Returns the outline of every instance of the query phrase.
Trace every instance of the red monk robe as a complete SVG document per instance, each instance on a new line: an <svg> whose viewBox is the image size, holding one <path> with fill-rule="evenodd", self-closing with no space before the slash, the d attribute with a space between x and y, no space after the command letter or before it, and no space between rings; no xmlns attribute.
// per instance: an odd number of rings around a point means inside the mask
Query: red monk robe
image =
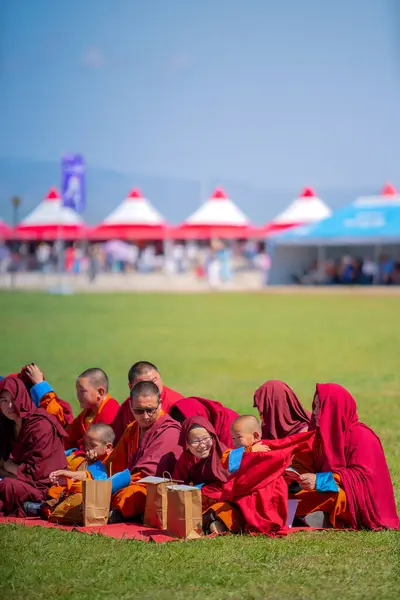
<svg viewBox="0 0 400 600"><path fill-rule="evenodd" d="M311 452L297 454L293 462L294 468L301 473L316 473L315 490L303 490L294 496L299 502L296 514L303 516L319 510L328 513L332 526L336 528L351 527L357 529L376 529L389 528L398 529L400 525L399 518L397 514L392 482L380 440L372 430L358 420L356 402L349 392L338 384L317 384L314 399L311 427L318 430ZM333 486L337 491L332 491Z"/></svg>
<svg viewBox="0 0 400 600"><path fill-rule="evenodd" d="M178 401L173 408L171 412L171 416L181 422L190 417L197 416L202 416L214 427L216 434L220 442L231 448L233 444L230 430L232 423L239 415L234 411L224 406L218 402L198 397L189 397Z"/></svg>
<svg viewBox="0 0 400 600"><path fill-rule="evenodd" d="M288 436L308 430L310 422L311 414L304 409L294 392L288 385L281 381L277 380L268 380L261 387L257 389L254 395L254 407L258 409L262 423L262 438L267 440L274 439L282 439Z"/></svg>
<svg viewBox="0 0 400 600"><path fill-rule="evenodd" d="M96 415L93 415L92 411L88 409L83 410L66 429L67 433L67 437L65 440L65 449L79 448L79 449L83 448L84 437L89 426L98 423L112 424L120 407L117 401L108 394L107 394L100 407Z"/></svg>
<svg viewBox="0 0 400 600"><path fill-rule="evenodd" d="M25 365L19 374L12 375L22 380L29 392L32 400L36 406L42 408L51 415L56 418L63 428L66 428L73 420L73 413L70 404L58 397L48 382L44 380L36 384L32 384L32 381L29 377L26 370L29 365Z"/></svg>
<svg viewBox="0 0 400 600"><path fill-rule="evenodd" d="M212 485L213 489L220 490L222 484L226 482L230 475L228 469L222 465L221 460L227 447L218 439L214 427L204 417L196 416L185 420L182 426L180 444L185 449L177 463L173 475L173 480L182 481L188 485ZM243 520L239 511L233 506L224 502L216 502L202 493L202 503L204 522L207 523L210 514L224 523L227 529L233 533L239 533L243 527ZM204 428L209 434L212 439L212 446L209 454L205 459L200 459L192 454L189 448L188 441L189 432L195 425Z"/></svg>
<svg viewBox="0 0 400 600"><path fill-rule="evenodd" d="M288 486L283 474L285 470L290 463L294 452L303 449L310 449L315 432L306 432L287 437L282 440L269 440L265 443L271 448L270 452L243 452L239 468L223 486L220 492L207 485L202 488L202 493L217 500L235 504L240 510L245 521L245 532L260 533L272 536L276 534L285 532L288 513Z"/></svg>
<svg viewBox="0 0 400 600"><path fill-rule="evenodd" d="M134 419L130 403L130 397L128 397L119 408L118 412L112 424L115 434L115 444L117 444L125 430L125 429ZM165 413L170 414L171 409L174 404L183 398L181 394L163 385L163 389L160 397L162 409Z"/></svg>
<svg viewBox="0 0 400 600"><path fill-rule="evenodd" d="M162 476L164 472L172 473L177 460L182 452L182 447L178 444L182 426L162 411L153 425L146 430L141 430L136 421L131 422L125 430L123 435L117 445L109 456L106 465L110 473L120 472L128 468L131 473L131 485L114 494L111 504L112 508L121 512L124 518L132 518L144 512L146 497L146 488L144 484L137 484L136 481L147 476Z"/></svg>
<svg viewBox="0 0 400 600"><path fill-rule="evenodd" d="M0 515L14 515L20 517L26 516L22 506L27 501L42 502L46 497L47 491L51 484L49 475L52 471L65 468L66 460L63 445L64 430L56 420L44 410L34 405L25 386L20 379L13 377L7 377L0 382L0 393L7 392L12 395L14 408L21 419L21 429L15 438L15 424L0 412L0 434L1 458L5 461L11 457L13 462L19 466L15 476L6 476L0 482Z"/></svg>

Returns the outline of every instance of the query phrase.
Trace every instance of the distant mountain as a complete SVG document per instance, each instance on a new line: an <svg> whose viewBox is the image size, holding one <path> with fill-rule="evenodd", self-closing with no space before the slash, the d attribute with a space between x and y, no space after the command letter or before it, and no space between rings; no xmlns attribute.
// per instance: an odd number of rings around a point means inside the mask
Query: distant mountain
<svg viewBox="0 0 400 600"><path fill-rule="evenodd" d="M126 197L131 188L137 187L171 223L179 223L189 216L212 191L217 184L222 186L230 196L255 224L264 224L282 210L300 193L300 189L288 189L272 190L258 188L249 183L226 180L220 181L208 181L203 184L199 181L117 172L87 165L87 202L84 217L89 224L94 224L99 222ZM10 200L13 195L19 195L22 200L18 215L18 221L26 216L43 198L51 186L60 186L60 162L39 162L26 159L0 158L0 217L11 224L12 218L12 210ZM377 192L377 189L330 190L316 189L316 193L329 205L335 209L350 202L360 195ZM313 183L305 180L305 185Z"/></svg>

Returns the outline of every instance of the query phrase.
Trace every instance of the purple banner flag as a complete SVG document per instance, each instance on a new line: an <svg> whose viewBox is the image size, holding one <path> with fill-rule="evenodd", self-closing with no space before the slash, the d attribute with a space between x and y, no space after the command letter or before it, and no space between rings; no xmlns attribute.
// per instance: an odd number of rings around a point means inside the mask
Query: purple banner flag
<svg viewBox="0 0 400 600"><path fill-rule="evenodd" d="M63 205L71 208L81 214L85 208L85 163L83 157L80 155L67 155L62 158L61 164L62 174L62 180L61 185Z"/></svg>

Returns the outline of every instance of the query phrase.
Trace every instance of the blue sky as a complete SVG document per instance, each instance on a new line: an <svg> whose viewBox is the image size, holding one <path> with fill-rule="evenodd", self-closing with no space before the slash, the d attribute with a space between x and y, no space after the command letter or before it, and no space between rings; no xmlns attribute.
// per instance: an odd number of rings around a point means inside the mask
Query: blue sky
<svg viewBox="0 0 400 600"><path fill-rule="evenodd" d="M380 186L387 178L400 185L400 2L396 0L280 0L91 0L1 0L0 13L0 156L23 157L38 160L58 160L64 151L82 152L90 164L118 171L166 177L190 178L205 182L234 179L265 188L299 189L306 183L318 187Z"/></svg>

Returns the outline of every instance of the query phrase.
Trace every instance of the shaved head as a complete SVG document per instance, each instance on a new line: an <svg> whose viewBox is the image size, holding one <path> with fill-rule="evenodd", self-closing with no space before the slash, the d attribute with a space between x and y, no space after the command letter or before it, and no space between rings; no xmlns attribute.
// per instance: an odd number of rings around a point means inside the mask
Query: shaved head
<svg viewBox="0 0 400 600"><path fill-rule="evenodd" d="M97 423L90 425L86 434L95 434L104 445L109 444L113 445L115 438L115 432L111 426L104 423Z"/></svg>
<svg viewBox="0 0 400 600"><path fill-rule="evenodd" d="M261 424L255 416L251 415L243 415L234 420L231 426L231 432L233 444L236 448L251 446L262 439L262 431Z"/></svg>
<svg viewBox="0 0 400 600"><path fill-rule="evenodd" d="M79 375L78 379L87 379L89 383L93 388L97 389L102 388L108 393L109 386L109 382L108 377L102 369L98 368L89 368L83 372Z"/></svg>
<svg viewBox="0 0 400 600"><path fill-rule="evenodd" d="M159 372L156 366L150 362L144 361L140 361L131 366L128 373L128 380L130 384L134 384L136 380L142 376L147 374L153 371Z"/></svg>
<svg viewBox="0 0 400 600"><path fill-rule="evenodd" d="M253 434L257 433L261 436L262 430L261 425L259 421L255 416L251 415L242 415L235 419L232 424L231 428L235 430L240 430L244 432Z"/></svg>
<svg viewBox="0 0 400 600"><path fill-rule="evenodd" d="M157 398L157 402L160 402L160 391L157 385L150 381L140 381L133 386L131 390L130 396L132 400L141 397L150 397L154 396Z"/></svg>

